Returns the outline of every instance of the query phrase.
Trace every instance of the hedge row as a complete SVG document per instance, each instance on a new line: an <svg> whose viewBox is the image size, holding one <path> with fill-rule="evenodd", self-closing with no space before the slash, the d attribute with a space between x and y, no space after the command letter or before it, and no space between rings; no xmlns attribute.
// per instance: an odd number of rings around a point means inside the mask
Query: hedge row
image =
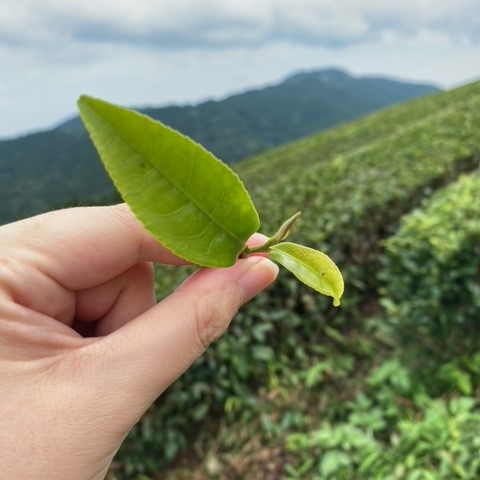
<svg viewBox="0 0 480 480"><path fill-rule="evenodd" d="M250 186L266 232L273 232L280 223L297 209L303 211L302 221L292 238L324 250L334 258L345 274L347 286L344 302L346 306L358 305L366 293L376 290L375 273L378 269L379 240L393 233L401 216L419 204L422 199L440 186L450 183L462 172L476 168L480 161L480 139L477 132L480 121L480 82L467 89L461 89L461 100L447 103L450 93L434 96L448 105L421 116L420 102L414 102L410 120L401 115L402 123L393 116L395 109L386 111L384 120L379 113L366 121L371 129L381 132L377 138L369 138L361 145L332 156L324 147L339 137L337 141L352 145L358 144L363 134L363 122L358 122L358 132L354 124L325 135L330 142L322 140L315 151L309 142L299 143L294 162L292 146L288 151L287 159L281 164L277 160L274 179L268 185Z"/></svg>
<svg viewBox="0 0 480 480"><path fill-rule="evenodd" d="M450 366L450 375L456 376L457 386L470 394L472 374L480 377L480 371L471 371L473 365L469 358L480 349L480 172L476 171L434 195L423 208L413 212L405 218L397 234L386 242L386 254L381 278L385 282L383 302L396 336L409 356L421 365L442 365L452 361L464 363L463 368Z"/></svg>

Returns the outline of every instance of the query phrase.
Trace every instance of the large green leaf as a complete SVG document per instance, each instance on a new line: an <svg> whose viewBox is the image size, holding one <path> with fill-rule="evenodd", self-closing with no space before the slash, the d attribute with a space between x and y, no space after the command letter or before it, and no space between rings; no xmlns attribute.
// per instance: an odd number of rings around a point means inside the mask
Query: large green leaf
<svg viewBox="0 0 480 480"><path fill-rule="evenodd" d="M185 136L158 122L136 112L87 96L81 96L78 102L81 117L114 184L135 215L162 244L179 256L195 264L212 267L227 267L234 264L249 237L259 229L258 215L248 194L242 183L234 172L202 147Z"/></svg>
<svg viewBox="0 0 480 480"><path fill-rule="evenodd" d="M271 255L271 259L282 265L295 275L301 281L322 294L333 297L335 306L340 305L340 299L344 290L344 285L343 278L336 264L325 254L319 251L300 245L288 242L284 242L270 247Z"/></svg>

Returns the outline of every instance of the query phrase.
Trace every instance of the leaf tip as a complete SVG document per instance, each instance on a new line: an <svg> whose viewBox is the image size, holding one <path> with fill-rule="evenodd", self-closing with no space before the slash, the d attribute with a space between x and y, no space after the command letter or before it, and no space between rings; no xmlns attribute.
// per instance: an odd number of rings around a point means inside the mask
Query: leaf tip
<svg viewBox="0 0 480 480"><path fill-rule="evenodd" d="M89 96L85 94L81 94L78 99L77 101L77 105L79 106L87 101L88 98L90 98Z"/></svg>

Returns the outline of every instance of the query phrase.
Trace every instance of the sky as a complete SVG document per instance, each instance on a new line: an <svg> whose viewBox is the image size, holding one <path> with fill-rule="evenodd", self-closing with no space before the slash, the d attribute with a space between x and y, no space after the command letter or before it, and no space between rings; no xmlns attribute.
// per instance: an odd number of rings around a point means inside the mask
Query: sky
<svg viewBox="0 0 480 480"><path fill-rule="evenodd" d="M0 138L11 138L28 132L50 128L75 114L77 97L85 93L119 104L133 106L161 106L171 104L195 104L210 99L220 99L232 94L280 82L294 72L334 67L341 68L354 75L373 75L409 81L432 83L443 88L451 88L480 78L480 1L474 0L122 0L0 0Z"/></svg>

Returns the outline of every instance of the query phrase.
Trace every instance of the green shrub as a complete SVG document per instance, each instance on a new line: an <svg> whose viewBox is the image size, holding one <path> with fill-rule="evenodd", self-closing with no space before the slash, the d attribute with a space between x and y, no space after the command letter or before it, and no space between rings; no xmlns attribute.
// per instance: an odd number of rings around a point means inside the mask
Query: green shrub
<svg viewBox="0 0 480 480"><path fill-rule="evenodd" d="M385 268L381 276L385 283L383 302L396 335L411 357L421 360L432 361L436 369L439 364L448 363L440 373L445 378L449 378L464 391L468 392L467 379L462 374L462 359L474 354L480 346L480 171L469 176L465 176L455 183L434 195L422 209L418 209L405 218L397 234L386 242Z"/></svg>
<svg viewBox="0 0 480 480"><path fill-rule="evenodd" d="M294 480L359 480L363 479L378 480L444 480L463 479L468 480L480 477L480 459L477 452L480 447L480 414L477 401L471 397L455 397L447 403L439 400L428 400L419 408L411 409L410 415L405 411L386 440L380 439L376 432L375 422L358 426L351 422L332 424L325 421L319 428L306 433L295 433L288 436L286 440L288 451L294 454L296 459L295 465L287 465L287 479Z"/></svg>
<svg viewBox="0 0 480 480"><path fill-rule="evenodd" d="M366 294L375 293L377 286L376 272L379 268L380 240L394 232L401 216L420 204L421 200L438 188L455 180L460 173L476 168L480 161L480 140L477 132L480 121L480 82L468 88L425 99L425 113L421 109L422 102L414 102L411 106L410 117L406 116L407 107L402 105L397 119L394 109L376 114L366 119L299 142L254 160L260 165L237 165L240 176L245 168L247 185L264 221L263 230L269 233L274 230L275 225L298 209L304 211L299 223L293 231L292 240L326 251L340 267L345 276L346 286L342 311L349 311L349 318L354 309L360 309ZM316 314L331 316L331 311L323 304ZM435 98L438 103L439 109L432 108Z"/></svg>
<svg viewBox="0 0 480 480"><path fill-rule="evenodd" d="M285 147L236 167L266 222L260 230L268 234L297 209L302 209L304 214L291 239L324 250L337 262L345 276L346 290L340 309L331 308L331 302L304 289L287 273L283 273L271 289L248 304L235 319L227 335L208 350L205 354L159 401L132 432L118 455L119 477L132 478L134 474L148 472L169 461L190 443L194 434L200 443L203 431L208 438L213 437L211 419L226 414L243 422L255 415L258 387L266 384L272 372L299 371L310 368L321 343L332 345L332 349L362 358L369 355L360 346L349 343L348 338L357 338L364 327L364 314L378 286L376 275L381 250L379 241L394 230L400 217L441 185L456 179L460 172L470 170L478 165L480 110L480 83L381 112L362 120ZM161 269L158 274L158 291L160 298L168 293L183 275L177 270L171 276ZM323 372L311 370L309 383L314 383Z"/></svg>

